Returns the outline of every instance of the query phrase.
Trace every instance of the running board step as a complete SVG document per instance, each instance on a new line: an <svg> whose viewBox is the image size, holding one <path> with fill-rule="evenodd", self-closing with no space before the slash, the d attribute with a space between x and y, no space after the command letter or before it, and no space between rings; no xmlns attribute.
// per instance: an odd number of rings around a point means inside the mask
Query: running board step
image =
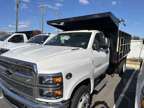
<svg viewBox="0 0 144 108"><path fill-rule="evenodd" d="M98 92L102 90L106 85L108 81L107 78L105 78L99 82L99 85L98 83L94 90Z"/></svg>

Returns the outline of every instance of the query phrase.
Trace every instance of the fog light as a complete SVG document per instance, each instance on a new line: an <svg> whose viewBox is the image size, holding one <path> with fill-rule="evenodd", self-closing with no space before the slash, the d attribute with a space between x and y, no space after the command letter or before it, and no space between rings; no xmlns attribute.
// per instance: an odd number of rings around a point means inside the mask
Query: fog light
<svg viewBox="0 0 144 108"><path fill-rule="evenodd" d="M38 90L40 91L40 96L47 98L57 98L57 99L62 97L63 95L63 91L60 89L55 90L49 89L42 89Z"/></svg>
<svg viewBox="0 0 144 108"><path fill-rule="evenodd" d="M59 97L62 96L62 90L56 90L55 92L54 90L54 95L55 97Z"/></svg>

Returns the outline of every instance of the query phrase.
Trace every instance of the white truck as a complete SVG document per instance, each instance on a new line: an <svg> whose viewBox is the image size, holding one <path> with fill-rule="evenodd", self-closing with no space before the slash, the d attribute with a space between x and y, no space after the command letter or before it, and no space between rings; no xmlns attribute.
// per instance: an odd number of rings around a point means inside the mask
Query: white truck
<svg viewBox="0 0 144 108"><path fill-rule="evenodd" d="M0 54L2 54L8 51L13 50L20 48L31 47L34 45L39 44L37 45L42 45L46 43L49 39L49 38L53 36L49 36L53 34L51 34L38 34L40 35L36 35L28 40L27 42L21 43L16 44L18 43L9 43L11 42L5 44L7 45L4 46L0 46Z"/></svg>
<svg viewBox="0 0 144 108"><path fill-rule="evenodd" d="M58 28L64 30L64 31L55 36L51 39L43 46L34 46L34 48L19 49L11 51L5 53L0 56L0 75L1 81L0 85L2 89L4 96L8 103L15 106L19 108L90 108L90 97L94 90L100 83L103 79L107 73L120 72L124 71L125 67L125 63L127 55L130 50L129 46L130 44L130 35L118 30L119 21L112 13L108 12L109 13L103 13L85 16L49 21L47 23Z"/></svg>
<svg viewBox="0 0 144 108"><path fill-rule="evenodd" d="M27 34L21 33L15 33L11 35L6 35L0 36L0 44L3 44L8 42L17 43L26 42L28 39L26 35Z"/></svg>
<svg viewBox="0 0 144 108"><path fill-rule="evenodd" d="M0 53L3 52L5 52L12 48L15 48L17 46L23 46L19 44L24 43L25 43L32 37L41 33L41 32L37 30L32 30L34 31L25 31L17 32L12 34L2 35L0 37Z"/></svg>

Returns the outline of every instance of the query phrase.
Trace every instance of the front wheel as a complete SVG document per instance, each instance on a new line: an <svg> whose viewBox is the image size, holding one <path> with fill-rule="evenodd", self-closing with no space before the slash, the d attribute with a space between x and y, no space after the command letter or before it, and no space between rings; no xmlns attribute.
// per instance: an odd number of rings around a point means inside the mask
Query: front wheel
<svg viewBox="0 0 144 108"><path fill-rule="evenodd" d="M90 90L89 86L83 85L79 87L75 92L72 98L70 108L90 108L90 102L91 104L90 100L91 102Z"/></svg>

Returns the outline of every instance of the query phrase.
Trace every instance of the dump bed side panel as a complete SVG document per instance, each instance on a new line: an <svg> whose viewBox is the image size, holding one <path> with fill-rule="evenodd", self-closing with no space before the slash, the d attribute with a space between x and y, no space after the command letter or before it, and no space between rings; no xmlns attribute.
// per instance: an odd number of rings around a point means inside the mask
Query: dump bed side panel
<svg viewBox="0 0 144 108"><path fill-rule="evenodd" d="M110 35L109 39L110 41L110 63L113 64L113 63L117 63L117 48L118 34L118 30L113 33L109 33Z"/></svg>
<svg viewBox="0 0 144 108"><path fill-rule="evenodd" d="M119 45L118 50L117 54L118 52L117 57L119 62L120 61L125 57L127 56L127 55L130 51L131 37L131 35L122 31L120 31L119 34Z"/></svg>
<svg viewBox="0 0 144 108"><path fill-rule="evenodd" d="M110 52L110 63L113 64L118 64L122 60L127 57L127 55L130 51L131 36L130 34L129 36L129 34L122 31L118 31L117 34L119 36L115 36L111 35L110 40L111 43L110 48L111 52L110 50L111 54Z"/></svg>

